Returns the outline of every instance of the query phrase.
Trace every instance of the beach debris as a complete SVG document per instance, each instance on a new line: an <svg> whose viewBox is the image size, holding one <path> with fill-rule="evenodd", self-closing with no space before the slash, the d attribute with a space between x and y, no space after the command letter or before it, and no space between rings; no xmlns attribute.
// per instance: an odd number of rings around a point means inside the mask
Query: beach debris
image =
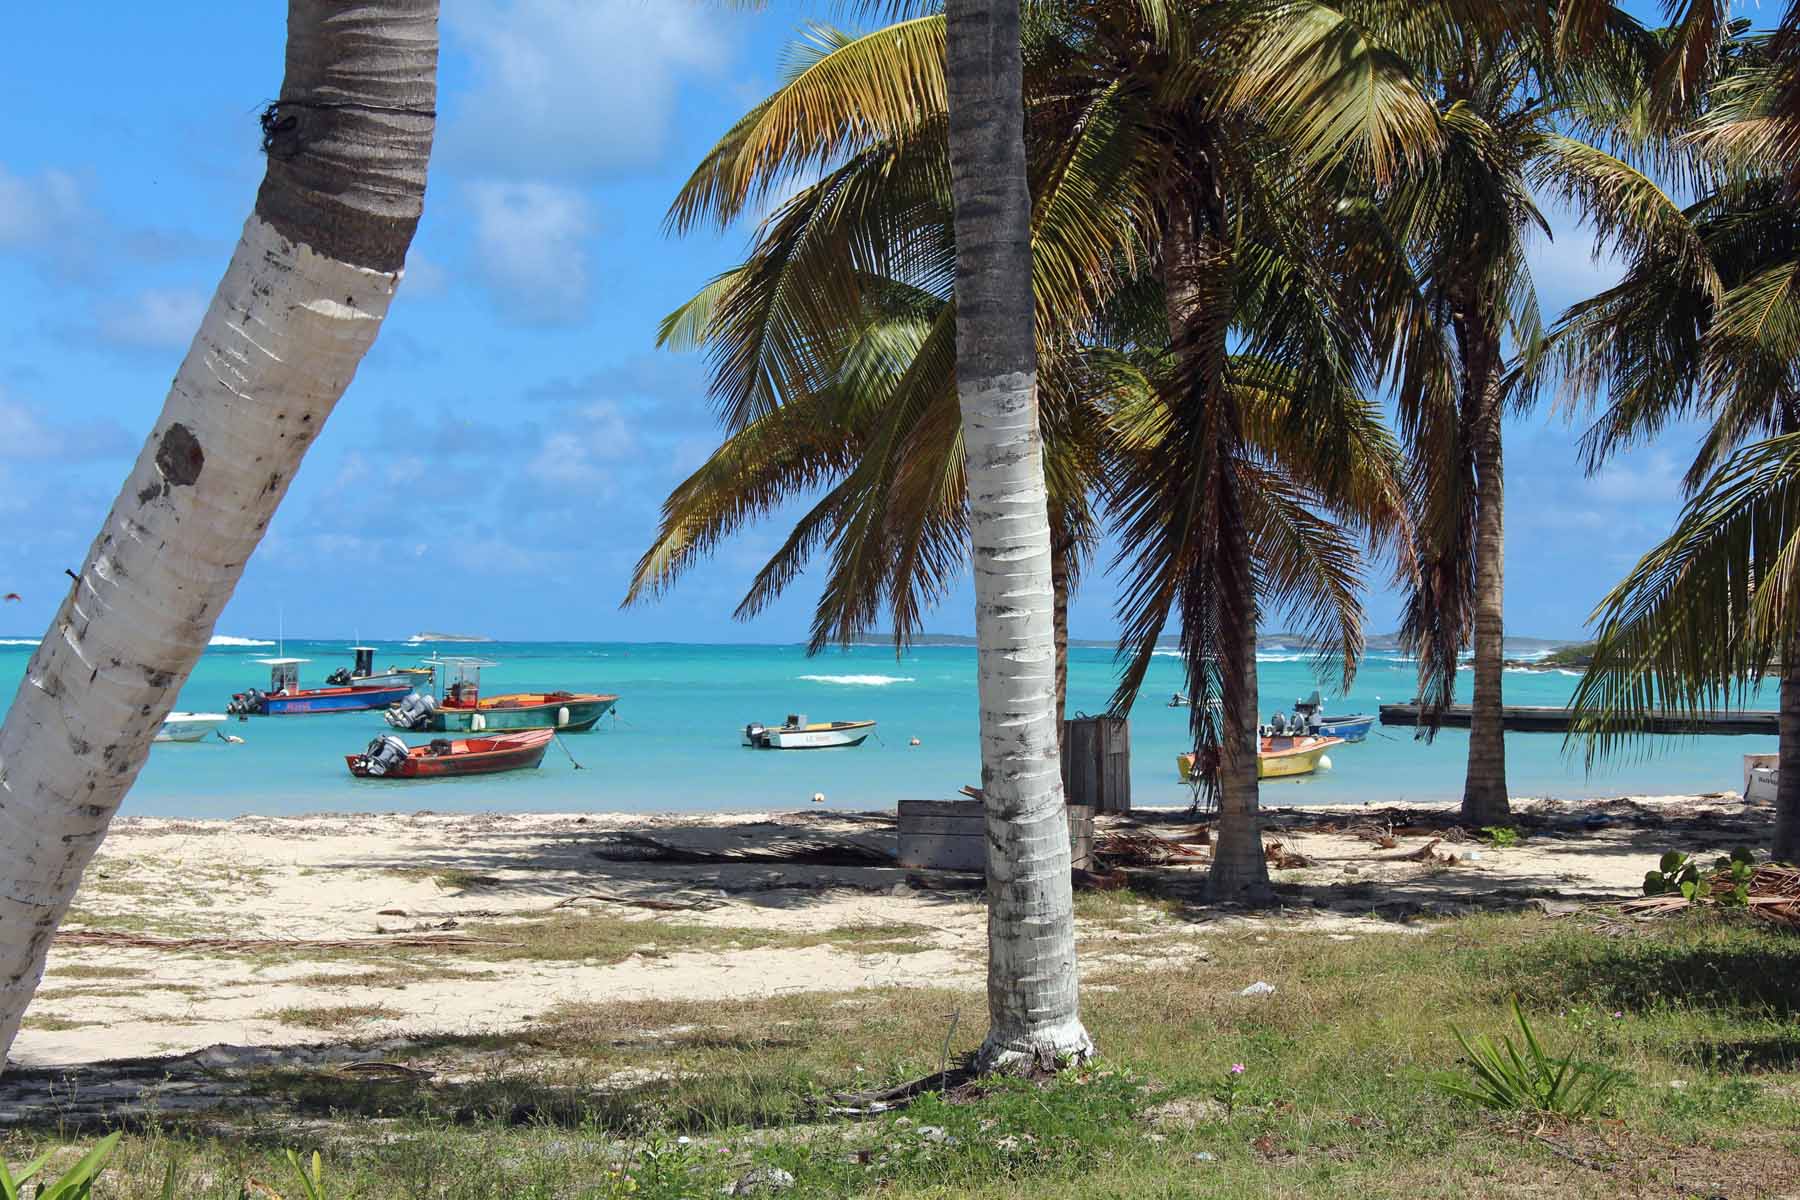
<svg viewBox="0 0 1800 1200"><path fill-rule="evenodd" d="M1097 835L1093 845L1093 859L1111 867L1138 866L1159 866L1185 862L1205 862L1208 856L1192 848L1192 843L1168 838L1146 831L1116 830Z"/></svg>
<svg viewBox="0 0 1800 1200"><path fill-rule="evenodd" d="M1241 990L1239 995L1243 997L1261 997L1275 994L1276 990L1275 986L1265 981L1259 980Z"/></svg>
<svg viewBox="0 0 1800 1200"><path fill-rule="evenodd" d="M651 837L627 832L611 832L600 837L592 853L597 857L611 861L659 862L694 864L755 863L759 862L819 866L893 866L895 856L888 850L852 841L817 838L789 838L773 840L763 845L713 849L680 846Z"/></svg>
<svg viewBox="0 0 1800 1200"><path fill-rule="evenodd" d="M456 936L409 934L381 937L324 939L201 937L171 938L117 931L76 929L60 931L56 939L59 944L73 946L101 946L181 952L189 951L230 952L307 951L347 949L384 949L398 946L452 950L515 945L507 941Z"/></svg>
<svg viewBox="0 0 1800 1200"><path fill-rule="evenodd" d="M582 903L609 903L661 911L709 911L728 906L724 901L703 896L696 896L685 899L623 895L615 893L591 892L568 897L558 902L553 908L563 908Z"/></svg>
<svg viewBox="0 0 1800 1200"><path fill-rule="evenodd" d="M1295 869L1308 868L1315 865L1312 860L1299 853L1286 849L1281 842L1273 841L1264 844L1265 858L1274 869Z"/></svg>
<svg viewBox="0 0 1800 1200"><path fill-rule="evenodd" d="M1716 869L1709 880L1711 886L1708 893L1693 901L1678 891L1634 899L1620 905L1620 911L1640 918L1660 917L1700 904L1741 907L1755 916L1795 931L1800 931L1800 867L1766 863L1755 867L1744 887L1740 905L1729 868Z"/></svg>

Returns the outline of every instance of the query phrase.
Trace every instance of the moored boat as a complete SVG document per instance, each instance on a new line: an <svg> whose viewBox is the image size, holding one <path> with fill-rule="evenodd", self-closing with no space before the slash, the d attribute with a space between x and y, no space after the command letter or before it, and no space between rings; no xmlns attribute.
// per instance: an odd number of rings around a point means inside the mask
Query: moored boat
<svg viewBox="0 0 1800 1200"><path fill-rule="evenodd" d="M203 740L229 720L229 715L224 713L170 712L153 738L152 742L195 742Z"/></svg>
<svg viewBox="0 0 1800 1200"><path fill-rule="evenodd" d="M1343 744L1343 738L1302 735L1260 736L1257 762L1259 779L1280 778L1310 774L1322 767L1330 768L1330 761L1326 754L1332 747ZM1195 754L1190 753L1177 754L1178 776L1182 782L1191 782L1194 777Z"/></svg>
<svg viewBox="0 0 1800 1200"><path fill-rule="evenodd" d="M1294 704L1295 719L1305 725L1305 731L1320 736L1338 737L1347 742L1360 742L1366 738L1376 719L1373 713L1327 716L1321 713L1322 703L1320 694L1316 689L1310 697L1296 700Z"/></svg>
<svg viewBox="0 0 1800 1200"><path fill-rule="evenodd" d="M326 678L329 685L357 688L382 688L405 686L410 688L429 687L435 678L432 666L393 667L381 672L375 671L373 662L375 647L353 646L354 664L351 668L341 668Z"/></svg>
<svg viewBox="0 0 1800 1200"><path fill-rule="evenodd" d="M447 686L441 700L424 691L405 697L385 714L389 724L400 730L432 732L489 732L548 729L563 732L587 732L617 705L618 695L560 691L516 693L485 697L480 694L479 671L493 662L476 659L433 659L433 666L455 666L458 678Z"/></svg>
<svg viewBox="0 0 1800 1200"><path fill-rule="evenodd" d="M394 735L377 736L361 754L345 755L350 772L359 778L415 779L468 776L539 767L555 731L542 729L460 739L437 739L413 747Z"/></svg>
<svg viewBox="0 0 1800 1200"><path fill-rule="evenodd" d="M746 725L744 731L744 746L760 749L806 749L852 747L860 745L875 730L876 722L872 720L809 723L804 714L789 714L782 726L770 727L754 722Z"/></svg>
<svg viewBox="0 0 1800 1200"><path fill-rule="evenodd" d="M303 689L298 686L297 666L310 660L294 658L266 658L255 660L269 666L271 670L270 686L267 693L254 688L234 694L226 710L235 715L285 715L355 711L384 708L412 692L411 684L393 685L382 687L331 687Z"/></svg>

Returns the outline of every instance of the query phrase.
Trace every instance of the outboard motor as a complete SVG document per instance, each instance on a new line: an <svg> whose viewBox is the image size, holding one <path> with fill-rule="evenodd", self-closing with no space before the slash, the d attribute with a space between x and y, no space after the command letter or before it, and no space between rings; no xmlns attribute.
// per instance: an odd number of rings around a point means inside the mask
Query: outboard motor
<svg viewBox="0 0 1800 1200"><path fill-rule="evenodd" d="M262 714L265 710L265 696L259 689L250 688L245 691L234 695L227 705L227 712L234 715Z"/></svg>
<svg viewBox="0 0 1800 1200"><path fill-rule="evenodd" d="M372 740L362 756L359 764L364 772L371 776L385 776L396 770L408 758L408 748L405 742L393 735L382 735Z"/></svg>
<svg viewBox="0 0 1800 1200"><path fill-rule="evenodd" d="M398 730L419 731L427 728L431 716L436 710L436 703L432 696L422 693L411 693L389 707L385 715L389 724Z"/></svg>
<svg viewBox="0 0 1800 1200"><path fill-rule="evenodd" d="M746 725L744 731L744 745L751 747L760 747L765 739L766 734L765 726L759 723L753 722Z"/></svg>
<svg viewBox="0 0 1800 1200"><path fill-rule="evenodd" d="M340 668L326 677L327 685L342 687L351 685L352 677L348 669Z"/></svg>

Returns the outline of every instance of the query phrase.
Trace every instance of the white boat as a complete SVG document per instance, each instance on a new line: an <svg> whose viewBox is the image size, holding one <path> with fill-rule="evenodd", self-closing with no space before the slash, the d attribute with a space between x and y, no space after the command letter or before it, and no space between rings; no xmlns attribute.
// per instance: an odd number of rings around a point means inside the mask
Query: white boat
<svg viewBox="0 0 1800 1200"><path fill-rule="evenodd" d="M152 742L196 742L204 739L228 721L227 713L214 713L170 712Z"/></svg>
<svg viewBox="0 0 1800 1200"><path fill-rule="evenodd" d="M353 646L354 666L348 669L341 669L328 677L327 684L334 686L345 686L357 689L384 688L399 686L429 688L434 680L434 668L428 665L408 668L390 667L385 672L375 673L373 659L377 648L365 646Z"/></svg>
<svg viewBox="0 0 1800 1200"><path fill-rule="evenodd" d="M778 727L767 727L759 723L748 724L744 730L744 745L760 749L804 749L850 747L859 745L875 730L875 721L852 721L809 723L804 714L789 714L784 724Z"/></svg>

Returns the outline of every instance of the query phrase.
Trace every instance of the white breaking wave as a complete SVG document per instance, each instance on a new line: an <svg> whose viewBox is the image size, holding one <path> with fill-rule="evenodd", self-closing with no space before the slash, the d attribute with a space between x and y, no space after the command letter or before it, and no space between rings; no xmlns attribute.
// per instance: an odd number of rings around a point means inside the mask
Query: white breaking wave
<svg viewBox="0 0 1800 1200"><path fill-rule="evenodd" d="M9 646L35 646L40 644L40 639L31 638L29 639L0 639L0 645Z"/></svg>
<svg viewBox="0 0 1800 1200"><path fill-rule="evenodd" d="M800 680L831 684L866 686L887 686L895 683L914 682L914 677L901 677L873 674L859 674L837 675L806 674L798 677Z"/></svg>
<svg viewBox="0 0 1800 1200"><path fill-rule="evenodd" d="M216 647L264 647L276 645L275 641L239 637L228 635L214 635L209 642L209 646Z"/></svg>

